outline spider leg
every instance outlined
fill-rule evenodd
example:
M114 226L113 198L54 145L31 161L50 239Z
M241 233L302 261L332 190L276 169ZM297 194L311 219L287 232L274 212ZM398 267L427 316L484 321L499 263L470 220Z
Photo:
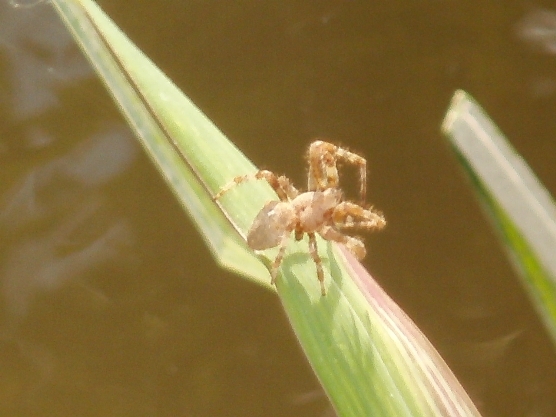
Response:
M288 232L283 235L278 253L275 259L272 264L270 274L271 272L271 285L275 285L278 272L279 268L281 264L287 247L291 232Z
M296 197L299 193L297 189L290 183L289 179L284 176L278 176L272 172L267 170L260 170L254 174L250 174L236 177L227 184L223 186L217 194L213 198L213 200L217 200L224 194L236 186L244 182L255 179L265 179L271 187L275 190L281 201L288 201Z
M319 232L324 239L333 241L344 244L349 251L359 260L363 259L366 254L366 250L363 241L359 238L345 235L339 231L330 226L323 226Z
M366 209L354 203L344 201L338 204L334 210L332 216L332 220L337 227L344 228L360 228L369 230L382 228L387 224L381 213L376 212L371 209Z
M366 198L366 185L367 181L366 177L367 173L366 159L354 153L340 147L337 147L336 151L336 155L338 159L342 159L350 163L359 167L359 171L360 191L361 202L364 202Z
M312 142L307 153L307 158L309 166L308 179L308 191L321 191L330 188L338 188L339 182L339 176L337 168L335 155L337 147L330 143L319 140Z
M310 145L307 157L309 164L309 171L308 188L310 191L319 190L323 190L327 188L338 188L339 182L339 176L337 166L337 160L341 160L359 167L360 193L361 201L365 201L366 195L367 172L366 159L357 154L330 143L318 140Z
M321 289L321 293L323 296L326 295L326 290L324 284L324 272L322 266L322 261L318 253L317 247L316 238L314 233L309 233L309 251L312 258L316 266L317 273L317 277L320 283ZM286 233L283 238L281 242L279 251L275 259L272 264L271 269L271 284L275 285L278 272L280 265L281 265L290 236L290 233Z
M308 233L309 239L309 251L314 262L316 266L317 273L317 277L319 281L321 288L321 293L324 297L326 294L326 289L324 283L324 274L322 266L322 261L318 253L317 243L316 240L315 233Z

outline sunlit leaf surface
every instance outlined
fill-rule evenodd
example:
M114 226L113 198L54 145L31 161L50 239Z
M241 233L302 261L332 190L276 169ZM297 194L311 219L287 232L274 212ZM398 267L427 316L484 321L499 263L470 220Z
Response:
M316 278L314 265L308 253L306 240L289 245L277 284L278 292L293 328L308 358L339 416L462 416L479 415L474 406L442 360L411 321L388 297L357 262L334 245L319 240L320 253L324 263L328 293L323 298ZM118 29L92 1L52 1L95 67L145 148L221 263L268 287L269 273L263 265L272 262L277 250L271 250L257 258L244 243L245 234L254 218L265 202L277 198L269 186L261 182L246 183L233 189L216 203L211 198L222 186L236 176L256 172L255 168L244 156Z
M522 158L516 152L476 102L463 91L458 91L455 95L443 125L443 131L448 137L472 181L489 216L500 232L511 259L522 277L526 288L551 335L556 343L556 208L551 197Z

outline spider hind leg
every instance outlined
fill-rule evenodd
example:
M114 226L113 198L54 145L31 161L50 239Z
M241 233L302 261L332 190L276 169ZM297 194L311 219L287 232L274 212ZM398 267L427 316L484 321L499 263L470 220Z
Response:
M255 173L235 177L230 182L223 186L213 198L213 200L217 200L222 197L222 195L226 193L233 188L247 181L264 179L272 187L279 197L281 201L287 201L291 200L297 196L299 192L291 183L287 177L283 176L278 176L272 172L267 170L260 170Z

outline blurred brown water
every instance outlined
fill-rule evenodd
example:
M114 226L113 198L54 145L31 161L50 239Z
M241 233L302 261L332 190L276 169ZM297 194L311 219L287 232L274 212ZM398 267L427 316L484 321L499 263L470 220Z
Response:
M159 2L111 0L98 2L130 36L256 164L290 176L300 186L305 182L303 155L310 140L320 135L366 155L370 169L370 200L386 214L389 224L384 232L367 237L369 252L364 264L431 339L486 416L556 415L556 358L552 347L438 128L454 89L464 88L482 104L554 195L556 188L553 161L556 150L555 10L542 9L531 2L464 2L252 1ZM48 4L16 8L3 1L0 5L0 357L0 415L23 416L330 416L331 411L287 324L276 295L218 269L195 230L137 144L103 88Z

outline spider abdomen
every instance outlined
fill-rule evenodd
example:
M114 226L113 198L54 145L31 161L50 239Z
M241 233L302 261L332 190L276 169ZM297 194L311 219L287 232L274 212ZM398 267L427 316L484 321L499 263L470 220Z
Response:
M270 201L264 206L255 218L251 227L248 232L247 239L248 246L255 250L263 250L278 246L281 242L286 234L289 234L295 227L295 211L290 202Z

